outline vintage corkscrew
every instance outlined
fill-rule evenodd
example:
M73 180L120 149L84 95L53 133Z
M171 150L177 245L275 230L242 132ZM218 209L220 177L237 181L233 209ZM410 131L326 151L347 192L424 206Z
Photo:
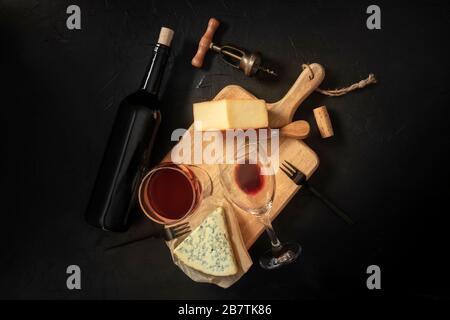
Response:
M197 52L191 62L194 67L201 68L203 64L206 53L210 50L220 54L223 61L234 68L242 70L246 76L250 76L254 75L259 71L263 72L272 76L277 76L277 74L272 70L262 65L261 55L258 52L250 53L242 49L240 49L230 45L221 46L217 45L212 42L214 34L221 23L216 18L210 18L205 34L200 39Z

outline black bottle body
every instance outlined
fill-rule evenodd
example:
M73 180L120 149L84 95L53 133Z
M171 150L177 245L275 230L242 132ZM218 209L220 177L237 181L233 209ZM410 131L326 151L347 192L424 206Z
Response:
M135 204L138 186L141 179L148 167L151 150L161 119L160 107L157 95L160 82L168 54L168 48L156 45L151 62L143 81L141 89L124 99L118 109L109 139L91 196L86 213L86 219L88 223L104 230L113 231L127 231L129 224L129 215Z

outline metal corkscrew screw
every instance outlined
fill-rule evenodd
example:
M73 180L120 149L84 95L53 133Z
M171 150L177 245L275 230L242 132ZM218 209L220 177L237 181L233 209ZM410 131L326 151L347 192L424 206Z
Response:
M259 71L261 71L272 76L277 76L277 74L272 70L263 66L261 62L262 61L260 53L250 53L242 49L237 48L231 45L219 46L212 42L214 34L220 24L218 20L214 18L210 18L207 29L205 33L200 40L197 52L192 60L192 64L194 67L201 68L206 54L210 50L220 54L223 61L234 68L242 70L246 76L251 76L255 74Z

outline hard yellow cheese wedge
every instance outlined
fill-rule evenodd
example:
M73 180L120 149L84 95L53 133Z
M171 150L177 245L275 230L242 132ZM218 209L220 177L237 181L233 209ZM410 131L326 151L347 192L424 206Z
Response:
M237 274L237 267L225 220L224 211L222 207L218 207L187 237L175 248L174 255L182 262L186 265L203 273L215 276L227 276Z
M268 127L268 114L265 101L258 99L225 99L223 100L195 103L193 107L195 130L202 131L218 130L260 128Z

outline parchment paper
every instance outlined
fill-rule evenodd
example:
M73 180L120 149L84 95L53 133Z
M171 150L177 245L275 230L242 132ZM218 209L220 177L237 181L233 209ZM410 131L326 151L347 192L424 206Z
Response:
M178 244L182 242L187 235L173 240L166 243L170 249L173 261L184 273L194 281L215 284L223 288L228 288L243 276L252 265L252 261L245 246L241 233L239 225L232 207L225 199L217 196L211 196L202 200L202 201L198 209L185 220L189 222L192 231L207 217L207 215L219 206L223 207L229 233L238 270L236 274L231 276L212 276L191 268L185 265L174 256L173 251Z

